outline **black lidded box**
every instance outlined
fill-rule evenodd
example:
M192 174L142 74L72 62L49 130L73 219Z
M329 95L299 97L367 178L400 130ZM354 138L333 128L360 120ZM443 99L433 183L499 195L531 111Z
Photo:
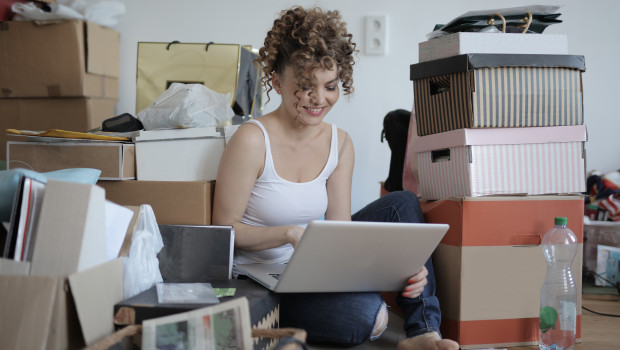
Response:
M414 86L414 104L418 136L428 135L464 128L530 127L583 125L583 91L581 75L585 70L584 56L573 55L501 54L478 54L472 53L414 64L410 65L410 78Z

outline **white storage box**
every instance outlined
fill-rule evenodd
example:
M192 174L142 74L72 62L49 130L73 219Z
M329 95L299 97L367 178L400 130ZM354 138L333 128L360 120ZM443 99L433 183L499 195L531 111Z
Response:
M160 181L196 181L205 180L210 181L215 180L220 160L225 144L224 132L214 127L208 128L196 128L142 131L139 136L134 138L136 153L136 164L137 180Z
M489 33L459 32L428 40L419 43L419 62L424 62L463 54L474 53L505 54L558 54L563 55L568 54L568 43L567 36L563 34L532 34L510 33Z
M413 149L417 154L420 188L423 199L436 200L451 197L468 197L515 194L528 195L578 193L585 192L585 166L584 143L587 137L585 125L572 126L515 128L461 129L419 137L414 140Z

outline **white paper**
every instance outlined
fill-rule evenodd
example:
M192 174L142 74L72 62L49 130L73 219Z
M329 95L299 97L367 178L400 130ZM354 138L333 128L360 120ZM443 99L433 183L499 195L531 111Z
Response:
M156 283L158 302L163 304L178 303L202 304L215 303L219 303L219 300L214 291L210 283Z
M105 222L106 230L107 252L108 261L117 258L125 238L129 224L134 214L132 210L107 200L106 199L105 208Z

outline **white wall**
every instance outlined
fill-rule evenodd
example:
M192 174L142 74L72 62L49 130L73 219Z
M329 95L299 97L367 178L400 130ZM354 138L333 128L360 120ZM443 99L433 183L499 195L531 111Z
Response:
M379 196L379 182L386 179L389 167L390 151L387 142L380 142L383 118L387 112L398 108L411 109L413 105L413 90L409 75L409 64L417 63L418 51L417 44L425 39L436 23L444 23L468 11L540 3L536 1L514 2L510 1L474 0L463 2L456 0L413 1L389 0L276 1L236 0L232 1L196 0L171 1L167 0L125 0L127 11L117 28L121 33L121 58L120 98L117 107L117 114L128 112L135 115L137 41L167 42L171 41L192 42L240 43L260 47L269 28L281 9L296 5L310 6L318 5L326 9L339 9L360 49L354 77L355 94L349 98L342 98L327 119L349 132L356 148L356 166L353 180L352 209L356 211ZM549 1L543 3L563 5L561 9L563 23L550 26L544 33L567 34L570 54L585 55L587 71L583 75L585 121L588 128L589 140L586 144L588 170L596 169L605 173L620 168L620 148L617 143L620 121L615 103L620 98L616 85L620 78L619 62L620 52L619 26L613 21L614 15L620 13L620 2L614 0L585 1L581 0ZM364 16L373 14L388 14L388 54L384 56L369 56L364 54ZM273 110L280 100L276 96L265 108L265 112Z

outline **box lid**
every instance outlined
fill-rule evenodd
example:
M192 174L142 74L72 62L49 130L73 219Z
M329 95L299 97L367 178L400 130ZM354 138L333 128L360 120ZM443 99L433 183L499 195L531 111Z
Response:
M418 137L414 139L413 149L417 153L446 148L465 146L501 144L503 145L512 144L524 144L545 143L587 141L586 125L576 125L574 126L534 127L508 128L490 128L458 129L450 131Z
M410 65L410 80L416 80L445 74L449 74L469 71L475 69L493 67L557 67L578 69L585 72L585 61L584 56L578 55L554 55L532 54L481 54L471 53L456 56L414 64Z
M206 127L204 128L169 129L142 131L141 130L138 136L133 137L133 142L152 141L173 140L177 139L210 138L224 137L222 129L214 127Z

